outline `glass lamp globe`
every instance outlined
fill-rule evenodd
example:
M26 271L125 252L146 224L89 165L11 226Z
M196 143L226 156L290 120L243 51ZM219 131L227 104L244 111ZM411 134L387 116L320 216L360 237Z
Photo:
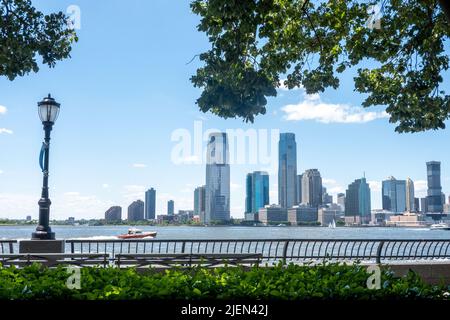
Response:
M49 123L47 122L53 123L57 120L59 113L60 108L60 104L55 101L51 96L49 93L48 97L45 97L42 101L38 102L38 108L39 116L42 122L45 123Z

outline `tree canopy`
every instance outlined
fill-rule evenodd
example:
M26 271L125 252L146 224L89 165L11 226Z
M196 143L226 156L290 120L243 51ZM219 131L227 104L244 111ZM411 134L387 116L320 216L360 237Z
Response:
M395 124L397 132L413 132L445 128L445 121L450 115L450 97L442 87L443 75L449 66L449 58L443 45L450 35L450 28L444 12L437 0L386 0L382 1L342 0L311 1L305 0L193 0L190 8L201 18L198 30L207 34L212 49L198 55L203 64L191 79L194 85L203 90L196 102L203 112L210 112L224 118L237 117L253 122L255 117L266 112L267 97L277 95L276 87L283 85L291 89L300 86L309 94L322 92L328 88L338 89L340 82L339 76L349 68L355 69L354 90L364 95L363 107L380 105L385 106L391 122ZM376 25L376 4L381 11L380 26Z
M42 59L42 63L46 64L50 67L54 67L57 61L70 57L71 44L78 40L75 32L67 23L68 18L63 12L53 13L46 15L34 8L30 0L0 0L0 76L6 76L9 80L13 80L18 76L22 76L31 72L37 72L39 68L36 58L39 55Z

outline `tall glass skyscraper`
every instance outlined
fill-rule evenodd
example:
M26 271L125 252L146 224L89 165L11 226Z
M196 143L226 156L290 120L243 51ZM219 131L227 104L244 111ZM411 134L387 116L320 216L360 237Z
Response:
M156 205L156 190L152 188L148 190L147 190L145 194L145 219L147 220L151 219L155 219Z
M295 133L281 133L279 143L279 153L278 176L278 191L279 203L282 208L290 208L296 204L296 190L297 168L297 154L295 137Z
M269 204L269 176L267 172L255 171L255 172L247 174L246 183L246 213L258 213L258 210Z
M416 207L415 198L414 182L409 178L407 178L406 183L406 211L410 212L414 212L418 211Z
M209 135L207 150L206 177L205 198L205 223L209 223L213 221L230 221L230 181L229 152L228 147L227 134L222 132L216 132Z
M365 178L361 178L356 180L348 186L348 189L346 190L345 205L345 217L353 217L354 222L361 223L369 223L371 218L371 199L370 188L367 183Z
M173 200L169 200L167 204L167 215L174 215L174 202Z
M386 180L382 181L382 206L383 210L385 210L397 213L402 213L407 210L406 197L406 180L397 180L391 176Z
M427 198L426 203L427 201L427 208L429 213L442 213L443 211L442 191L441 182L441 163L437 161L426 162L427 170L427 179L428 185Z
M301 204L302 200L302 179L303 175L301 174L299 175L297 175L296 182L296 203L297 205Z
M194 191L194 215L199 215L200 217L200 221L204 223L205 209L205 186L199 186L201 187L197 187Z
M320 173L317 169L308 169L303 173L302 178L302 187L301 185L302 193L302 204L312 207L319 207L322 203L322 197L323 193L322 184L322 179Z

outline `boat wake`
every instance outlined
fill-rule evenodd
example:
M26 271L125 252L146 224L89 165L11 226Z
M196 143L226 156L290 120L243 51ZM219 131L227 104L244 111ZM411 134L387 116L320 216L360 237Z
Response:
M91 236L89 237L85 237L69 238L67 239L74 240L112 240L117 239L117 236Z

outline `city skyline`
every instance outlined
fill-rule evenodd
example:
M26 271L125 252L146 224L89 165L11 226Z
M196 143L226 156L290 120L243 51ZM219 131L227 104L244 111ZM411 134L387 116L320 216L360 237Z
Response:
M77 1L82 11L82 27L79 31L80 42L74 47L72 58L61 62L53 70L43 66L39 73L18 78L13 82L0 78L0 218L37 217L39 195L42 178L38 163L42 134L36 103L50 92L61 105L61 111L52 133L51 175L50 196L52 203L52 218L65 219L71 216L78 218L101 218L109 207L119 204L124 211L133 200L144 199L147 188L155 187L157 215L167 212L167 201L174 198L178 209L193 208L193 190L205 182L205 167L188 157L180 165L171 162L171 153L175 143L172 139L173 132L184 128L193 134L196 121L203 123L203 133L210 129L275 130L295 133L298 148L297 163L298 174L310 168L319 168L328 193L336 199L337 193L344 193L348 184L365 172L372 191L372 208L381 208L381 181L390 176L410 178L415 182L416 197L423 198L427 192L425 163L433 160L442 162L442 192L450 195L450 152L446 146L450 138L449 129L411 134L394 133L395 124L389 124L382 107L361 108L362 95L353 92L353 70L342 73L340 90L327 89L319 95L307 95L301 87L290 91L281 86L277 98L268 98L267 114L256 117L254 124L235 119L223 119L199 111L195 103L200 91L192 86L189 79L200 65L198 59L190 60L209 46L207 37L197 31L198 17L190 13L188 0L177 4L158 0L130 7L127 15L123 16L121 3L112 1L105 7L91 1ZM230 175L230 215L243 219L245 208L245 177L248 172L267 170L270 176L270 203L278 203L278 186L276 172L258 164L232 165ZM44 11L65 10L72 2L63 0L54 2L38 0L34 4ZM173 22L164 18L166 12L171 12ZM123 45L117 46L117 38L124 39ZM445 77L442 86L449 86L449 80ZM120 23L110 17L122 16ZM143 20L151 22L142 25ZM207 142L201 141L204 148Z

